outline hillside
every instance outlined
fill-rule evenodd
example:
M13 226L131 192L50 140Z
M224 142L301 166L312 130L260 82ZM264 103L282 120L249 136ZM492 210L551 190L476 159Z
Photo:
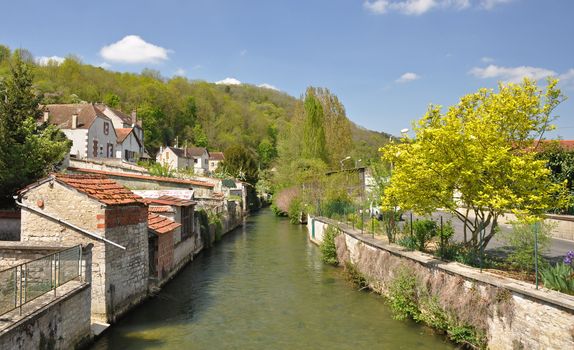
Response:
M146 146L151 155L162 145L172 145L176 142L205 146L213 150L223 150L234 144L242 144L257 153L269 147L276 149L278 137L292 121L301 104L301 100L282 92L250 85L218 85L201 81L192 81L182 77L164 78L157 71L146 69L139 74L115 72L82 63L78 58L70 57L60 64L51 62L44 66L35 65L32 56L25 50L19 50L23 57L34 66L35 84L45 103L102 102L127 112L136 109L145 129ZM387 134L370 131L351 123L354 147L349 153L355 158L369 159L377 156L376 149L389 140ZM0 78L9 72L10 52L0 55Z

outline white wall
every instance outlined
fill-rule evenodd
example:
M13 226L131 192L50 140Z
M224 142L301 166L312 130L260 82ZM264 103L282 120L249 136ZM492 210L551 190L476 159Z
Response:
M69 139L73 142L72 146L70 150L70 154L82 158L87 158L87 149L88 129L62 129L62 131L66 136Z
M109 119L105 119L101 117L97 117L89 128L88 132L87 155L88 158L94 158L93 151L93 141L96 140L98 141L98 150L96 158L107 158L107 150L108 144L112 144L114 149L111 157L114 157L117 145L117 137L112 123ZM107 135L104 134L104 123L109 123L109 131Z
M136 138L132 132L126 137L122 143L118 143L117 145L116 158L119 158L131 161L136 160L134 159L125 159L125 151L136 152L134 153L142 154L142 150Z

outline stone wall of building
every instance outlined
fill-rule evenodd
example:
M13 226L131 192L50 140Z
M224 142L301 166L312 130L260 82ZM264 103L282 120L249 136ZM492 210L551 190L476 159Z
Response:
M27 192L23 200L24 204L55 216L90 232L106 238L127 248L124 250L80 232L49 218L45 217L26 209L22 209L22 227L21 240L23 245L44 245L64 247L93 244L91 269L92 299L91 310L94 318L104 321L113 320L143 299L147 292L147 283L149 264L147 242L147 208L143 206L117 206L107 207L83 194L55 182L52 184L46 183Z
M34 260L54 253L63 249L60 247L45 247L24 246L20 245L20 242L9 242L15 244L0 244L0 270L4 270L8 268Z
M88 283L83 283L55 299L44 302L43 297L38 298L24 308L24 317L18 317L15 322L5 322L9 324L0 330L0 349L74 349L86 344L91 339L90 318L90 287ZM9 316L4 314L4 318ZM51 297L51 294L46 296Z
M0 241L18 241L20 238L21 215L19 209L18 211L12 210L0 210Z
M538 289L532 284L508 278L456 263L446 263L424 253L406 250L399 246L383 243L359 232L345 227L336 239L338 259L343 263L351 262L359 272L365 276L370 287L379 293L387 294L389 287L399 270L404 269L411 272L434 297L445 312L458 312L455 316L484 331L489 349L574 349L574 297L542 288ZM309 218L308 223L309 238L315 232L314 242L322 242L322 236L317 232L324 232L325 227L329 225L338 226L336 222L321 218Z

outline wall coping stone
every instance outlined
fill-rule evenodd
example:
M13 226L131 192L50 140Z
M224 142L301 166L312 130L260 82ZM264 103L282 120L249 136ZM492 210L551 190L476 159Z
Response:
M504 288L523 295L530 298L539 300L559 307L569 312L574 313L574 297L566 294L544 288L536 289L533 284L498 275L485 270L481 274L480 269L461 264L457 262L445 262L431 255L417 251L410 251L405 248L398 245L383 242L361 233L345 224L334 220L322 217L313 217L312 219L328 224L336 225L346 234L358 240L371 247L384 250L394 255L410 259L427 267L436 268L452 275L459 275L463 277L500 288Z

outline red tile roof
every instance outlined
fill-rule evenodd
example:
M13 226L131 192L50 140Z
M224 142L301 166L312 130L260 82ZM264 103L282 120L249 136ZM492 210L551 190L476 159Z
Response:
M167 206L153 206L153 205L148 207L148 211L154 213L166 213L173 212L173 210L171 207Z
M133 128L117 128L116 131L117 137L117 141L118 143L122 143L131 132L132 132Z
M49 113L49 123L57 126L63 129L68 129L72 128L72 116L77 114L77 129L85 129L90 127L94 120L98 117L102 117L111 122L109 118L91 103L85 103L83 104L52 104L46 105L42 108Z
M144 201L148 203L175 206L180 206L180 207L193 205L196 203L195 202L171 196L163 195L165 196L161 196L158 198L145 198Z
M75 172L87 173L92 174L98 174L112 176L154 181L183 184L200 186L201 187L206 187L213 188L214 184L202 181L190 180L174 178L156 176L122 173L82 168L68 167L67 170Z
M181 224L175 222L169 219L159 215L152 213L148 213L148 228L153 231L159 234L163 234L168 233L172 231L181 226Z
M54 174L53 176L57 181L75 189L102 203L109 205L138 204L143 204L142 198L134 194L127 188L119 184L113 180L101 175L69 174Z
M543 140L541 146L543 149L547 147L551 147L553 145L557 145L564 150L569 151L570 151L574 150L574 140ZM536 143L535 141L535 145L538 145L537 141Z
M224 160L224 153L222 152L210 152L210 156L209 159L212 160L216 160L220 161Z

